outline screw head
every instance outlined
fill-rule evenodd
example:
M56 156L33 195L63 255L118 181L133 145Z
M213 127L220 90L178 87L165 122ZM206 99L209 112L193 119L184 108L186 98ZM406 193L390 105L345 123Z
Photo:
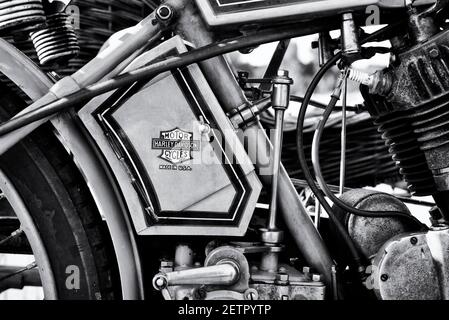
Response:
M410 240L410 241L412 245L416 245L418 243L418 239L416 237L412 237Z
M432 58L436 58L439 57L439 53L438 49L434 48L435 49L431 49L429 53Z
M160 274L158 275L156 275L153 279L153 287L157 290L159 291L162 290L167 287L168 282L165 276Z
M386 282L389 278L390 277L386 274L382 274L381 277L381 281Z
M259 295L256 289L252 288L250 288L246 290L244 294L244 298L247 300L258 300L259 296Z

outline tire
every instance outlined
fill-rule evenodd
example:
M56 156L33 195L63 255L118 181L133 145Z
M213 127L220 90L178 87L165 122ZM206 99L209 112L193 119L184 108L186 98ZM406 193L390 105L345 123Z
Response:
M110 237L84 181L69 155L63 148L52 132L49 124L40 128L0 157L0 167L8 177L26 204L45 246L56 283L58 299L93 300L120 298L120 284ZM0 121L4 122L26 105L24 101L4 84L0 82ZM70 274L69 270L73 270L74 265L79 271L79 286L67 286L66 282Z

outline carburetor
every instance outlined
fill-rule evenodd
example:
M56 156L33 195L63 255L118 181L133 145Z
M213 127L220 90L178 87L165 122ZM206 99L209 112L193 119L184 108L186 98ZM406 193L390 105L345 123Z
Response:
M248 262L247 257L256 262L257 255L263 254L269 251L281 251L281 247L269 247L252 243L230 243L214 248L210 244L206 248L207 255L204 264L198 262L194 263L195 255L190 246L185 244L179 244L176 249L174 259L161 261L159 272L153 279L153 287L162 293L163 297L168 300L316 300L324 300L326 287L322 281L321 276L312 272L310 268L304 267L302 272L290 265L280 264L277 270L269 270L261 264Z

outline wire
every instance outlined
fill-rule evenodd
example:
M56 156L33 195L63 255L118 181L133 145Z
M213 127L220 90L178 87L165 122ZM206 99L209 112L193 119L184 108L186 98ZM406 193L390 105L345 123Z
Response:
M309 104L313 106L314 107L325 110L326 109L327 105L324 104L316 101L314 100L310 100ZM292 95L290 100L294 102L301 103L305 102L304 101L304 97L303 97ZM356 113L360 112L360 108L356 106L346 106L346 111L351 112L356 112ZM341 106L336 106L334 109L334 111L343 111L343 107Z
M299 113L297 127L297 149L300 165L306 180L309 186L323 208L327 213L331 221L336 228L338 233L340 234L349 251L356 268L358 272L362 272L364 269L363 262L362 264L363 258L350 237L346 229L335 215L332 209L322 193L315 183L314 179L308 167L303 145L304 143L303 138L304 124L307 108L311 100L313 94L317 86L327 71L331 69L342 57L342 53L340 52L333 57L325 63L325 64L318 72L312 81L304 97L304 101Z
M304 149L304 138L303 134L304 128L304 122L306 117L307 109L311 101L314 92L319 83L328 70L330 70L343 56L342 52L338 52L330 59L323 66L314 77L305 94L298 118L296 134L297 151L300 164L302 170L305 178L308 184L315 196L329 216L337 231L348 248L350 254L358 272L361 272L364 268L361 255L355 245L345 228L338 219L321 191L317 186L308 166ZM373 41L379 40L382 34L390 32L390 31L403 23L402 21L394 25L390 25L371 34L364 38L361 42L363 44ZM354 208L350 207L345 204L350 209L349 212L361 213L365 214L367 212L360 212ZM331 102L332 108L333 109L339 99L334 98Z
M320 185L321 189L330 200L337 206L343 210L357 216L376 218L384 218L401 217L414 224L419 225L421 229L425 227L418 219L406 212L394 211L373 211L361 210L347 204L335 195L330 189L326 183L321 170L319 151L321 138L327 121L332 113L335 106L339 99L334 95L324 113L323 118L319 123L315 133L312 145L312 162L318 184Z

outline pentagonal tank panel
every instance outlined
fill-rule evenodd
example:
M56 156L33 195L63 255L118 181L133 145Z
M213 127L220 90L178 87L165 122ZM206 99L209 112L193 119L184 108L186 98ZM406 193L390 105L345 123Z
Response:
M80 117L104 154L120 185L137 230L141 234L167 235L172 234L199 235L244 235L262 187L251 163L233 129L198 67L194 65L164 73L150 81L139 82L93 100L80 111ZM150 63L158 58L187 51L182 39L175 37L138 58L130 65L129 70Z

